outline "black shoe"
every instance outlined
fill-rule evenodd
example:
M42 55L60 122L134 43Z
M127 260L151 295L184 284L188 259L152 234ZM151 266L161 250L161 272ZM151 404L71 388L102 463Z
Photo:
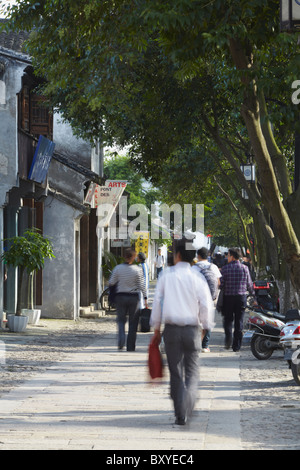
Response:
M231 340L225 340L225 349L229 350L231 347Z
M186 418L184 417L176 417L175 424L178 425L185 425L186 423Z

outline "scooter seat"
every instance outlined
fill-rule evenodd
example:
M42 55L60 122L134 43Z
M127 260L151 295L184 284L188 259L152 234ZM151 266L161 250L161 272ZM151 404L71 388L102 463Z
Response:
M296 309L291 309L286 312L285 318L285 322L291 321L295 321L300 320L300 310Z
M273 312L273 317L283 322L285 322L285 315L283 315L277 312Z
M260 306L258 307L256 307L256 309L265 315L269 317L272 317L277 319L283 322L285 322L286 318L286 316L281 314L280 313L276 311L268 310L265 309Z

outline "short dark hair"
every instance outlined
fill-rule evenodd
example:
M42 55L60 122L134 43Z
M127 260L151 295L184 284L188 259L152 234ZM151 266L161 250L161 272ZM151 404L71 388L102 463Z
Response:
M240 259L241 255L241 252L239 248L237 247L233 247L235 248L229 248L228 253L229 251L230 256L233 256L236 260Z
M198 255L203 259L207 259L208 257L208 249L204 247L201 248L197 250L197 255Z
M186 239L181 239L180 242L178 242L176 246L175 251L176 254L180 253L181 257L181 260L186 262L191 263L193 262L194 256L195 251L186 249L186 243L190 243L190 241Z
M124 256L125 260L130 260L136 253L135 249L131 248L127 248L124 253Z
M146 258L145 254L143 252L139 252L141 253L138 253L138 259L142 260L141 261L141 262L145 262Z

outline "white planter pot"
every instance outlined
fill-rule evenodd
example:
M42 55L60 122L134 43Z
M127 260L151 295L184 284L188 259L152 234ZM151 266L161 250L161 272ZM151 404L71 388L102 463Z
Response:
M41 314L41 310L39 309L22 309L21 311L22 315L26 315L28 318L28 324L30 324L37 325L39 321Z
M7 320L8 327L11 331L16 332L24 332L27 326L28 322L28 316L23 315L19 316L14 315L16 314L10 314L12 315L8 315Z

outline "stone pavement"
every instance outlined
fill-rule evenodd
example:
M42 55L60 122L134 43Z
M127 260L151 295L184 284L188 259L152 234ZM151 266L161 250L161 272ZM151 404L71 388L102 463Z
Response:
M116 335L111 333L105 335L96 342L78 352L70 354L63 360L30 379L1 398L0 403L0 450L124 450L163 450L178 451L182 450L241 449L240 408L240 380L239 357L235 353L223 350L223 330L218 324L213 335L210 354L201 354L200 360L201 366L199 392L199 398L193 419L188 426L175 426L172 403L169 397L168 372L166 366L164 379L159 383L150 383L147 373L147 349L152 333L138 333L136 352L119 351L116 347Z

